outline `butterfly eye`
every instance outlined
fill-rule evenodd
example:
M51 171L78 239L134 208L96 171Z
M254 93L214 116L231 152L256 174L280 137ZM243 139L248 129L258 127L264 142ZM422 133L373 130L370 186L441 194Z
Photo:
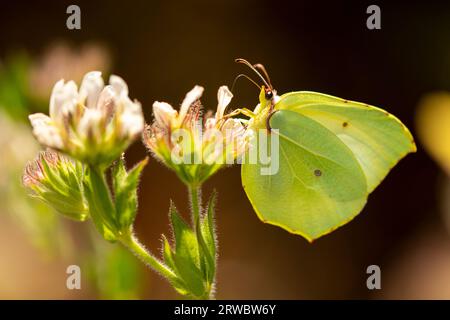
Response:
M266 91L265 93L265 97L267 100L271 100L273 97L273 93L270 89L270 91Z

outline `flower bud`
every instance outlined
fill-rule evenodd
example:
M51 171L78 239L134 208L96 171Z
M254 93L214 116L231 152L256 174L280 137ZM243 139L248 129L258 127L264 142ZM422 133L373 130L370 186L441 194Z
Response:
M88 210L82 194L81 186L83 175L83 166L78 162L49 149L46 151L40 152L36 159L27 164L24 173L22 177L23 185L30 191L31 195L42 200L62 214L74 220L83 221L87 219L88 215Z

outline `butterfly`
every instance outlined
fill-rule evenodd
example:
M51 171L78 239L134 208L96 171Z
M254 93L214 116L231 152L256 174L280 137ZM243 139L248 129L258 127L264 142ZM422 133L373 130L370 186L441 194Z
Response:
M325 94L307 91L290 92L279 96L272 86L267 72L261 64L253 65L243 59L237 59L236 62L245 64L253 70L262 81L258 105L254 110L242 109L236 110L250 117L247 130L255 131L250 145L254 148L258 148L262 139L277 139L277 149L270 152L278 152L278 169L271 174L261 174L264 165L260 163L242 163L241 174L243 187L258 217L264 222L278 226L292 233L300 235L311 242L347 223L360 213L367 201L368 195L377 187L396 164L409 153L417 151L413 137L407 127L397 118L383 109L366 104L343 99Z

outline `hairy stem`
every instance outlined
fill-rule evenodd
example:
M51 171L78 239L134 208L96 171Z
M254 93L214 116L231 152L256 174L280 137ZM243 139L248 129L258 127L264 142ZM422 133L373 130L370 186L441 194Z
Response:
M152 254L135 238L131 232L125 234L119 239L122 244L126 247L145 263L145 264L156 272L160 274L168 280L172 281L176 279L176 276L170 268L169 268L162 262Z
M196 231L199 227L200 222L201 202L201 191L200 187L194 186L190 186L188 187L189 191L189 195L191 203L191 217L193 222L194 228Z
M191 216L193 223L194 227L194 231L196 234L199 252L199 256L201 257L202 253L206 255L206 259L208 260L210 264L214 264L215 262L210 254L205 241L202 234L200 222L201 208L201 189L199 186L195 186L191 185L192 186L188 186L190 200L191 202ZM211 289L212 283L208 283L209 287L205 295L202 299L211 299Z

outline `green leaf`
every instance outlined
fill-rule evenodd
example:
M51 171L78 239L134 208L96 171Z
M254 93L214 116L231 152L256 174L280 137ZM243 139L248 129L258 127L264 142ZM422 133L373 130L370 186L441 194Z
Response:
M203 217L202 222L202 231L205 241L209 248L211 255L214 256L216 255L216 248L215 241L216 243L215 230L215 224L214 220L215 210L215 204L217 196L217 193L214 191L211 196L208 203L207 209L206 216Z
M191 259L195 265L199 265L198 247L195 235L193 231L185 221L181 217L173 204L171 204L170 213L170 217L172 225L175 242L175 253Z
M203 297L206 291L203 276L201 270L197 266L192 263L191 259L185 256L175 254L173 257L177 272L177 276L182 280L187 292L194 297Z
M209 283L211 284L214 282L216 267L216 258L217 260L216 251L216 245L215 228L214 219L215 205L217 194L214 190L211 196L208 203L206 214L202 217L200 226L202 235L205 242L206 247L208 251L202 253L205 260L207 268L207 278Z
M271 145L272 139L279 139L279 169L268 175L261 175L262 164L243 164L242 169L242 178L244 189L261 221L279 226L293 233L299 234L311 241L333 230L349 221L360 212L364 205L368 194L365 176L357 160L349 148L333 133L317 122L295 112L294 111L276 111L270 119L271 133L267 135L267 130L260 130L259 134L255 134L255 139L261 138L270 141L266 144ZM250 143L258 148L261 144L256 139ZM278 150L272 150L272 154L275 158Z
M163 244L163 248L162 253L163 251L164 260L168 267L176 272L177 270L174 259L172 250L170 245L166 237L163 234L162 238ZM179 279L175 279L171 280L171 283L174 288L182 295L187 295L189 294L189 290L183 280L178 278Z
M126 230L133 224L137 211L137 191L140 175L143 169L148 162L148 157L141 161L134 167L130 171L126 171L124 160L122 156L113 168L112 174L115 199L116 215L116 220L121 229L122 230Z
M173 270L175 269L175 265L173 259L173 255L171 247L167 239L163 234L162 237L162 249L164 260L168 266L170 268Z
M122 153L122 156L114 163L112 167L112 171L113 183L114 189L118 189L124 182L125 181L127 176L127 172L125 162L124 156Z
M179 215L174 205L171 203L170 214L175 241L175 254L172 255L177 275L181 278L190 294L197 297L203 296L206 290L202 273L199 266L200 263L199 258L199 250L196 237L193 231Z

